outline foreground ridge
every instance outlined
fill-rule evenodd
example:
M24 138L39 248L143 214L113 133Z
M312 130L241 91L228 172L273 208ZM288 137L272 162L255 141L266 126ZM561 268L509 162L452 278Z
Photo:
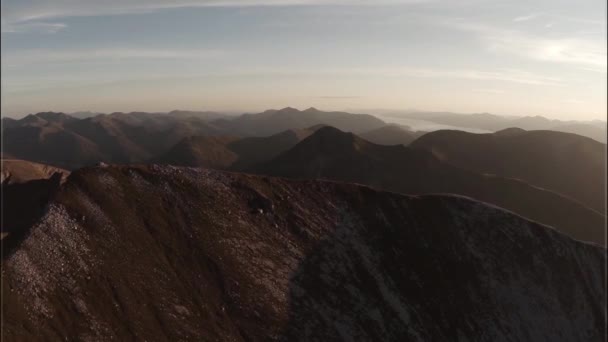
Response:
M68 337L84 340L136 339L141 340L433 340L602 340L606 315L604 281L605 248L580 242L504 210L459 196L409 196L377 191L363 186L317 181L294 181L201 169L153 166L108 166L75 170L50 203L45 214L10 255L3 259L3 333L7 339L56 339Z

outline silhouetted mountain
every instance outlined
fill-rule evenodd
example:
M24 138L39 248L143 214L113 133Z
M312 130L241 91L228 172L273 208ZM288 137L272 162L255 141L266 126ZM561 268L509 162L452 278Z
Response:
M11 249L2 260L2 327L5 340L99 340L292 341L375 340L379 341L512 340L554 341L601 340L605 326L605 249L576 241L548 228L498 208L457 196L408 196L374 191L366 187L317 181L299 182L198 169L150 166L146 167L103 167L75 171L50 203L47 210L21 241L11 240Z
M381 127L385 125L383 121L373 116L365 114L352 114L344 112L325 112L312 108L303 111L293 108L288 107L280 110L270 110L257 114L245 114L233 119L225 119L213 121L213 124L217 127L232 134L242 136L267 136L275 134L291 129L303 129L320 124L333 126L346 131L359 132L365 131Z
M185 166L208 167L218 169L242 170L256 164L270 160L293 146L322 126L314 126L307 129L290 130L267 137L251 137L247 138L223 137L193 137L185 138L160 157L154 158L149 162L155 163Z
M38 113L35 115L31 115L31 114L27 117L34 118L32 117L38 118L35 120L40 119L47 121L45 122L59 123L63 123L76 121L79 120L75 118L66 114L57 112L40 112L42 113Z
M1 122L3 123L1 124L2 130L13 127L17 125L18 125L18 121L15 119L6 117L2 117Z
M47 179L56 173L59 173L64 180L69 175L69 171L47 165L21 160L11 160L3 159L2 164L1 177L0 182L3 184L7 184L24 183L32 180L43 179Z
M95 112L87 111L78 111L80 112L75 112L67 114L75 118L79 119L83 119L93 117L104 114L104 113Z
M376 145L360 138L351 133L345 133L331 127L324 127L272 161L255 167L251 171L263 174L286 177L311 179L319 178L370 185L377 188L409 194L448 193L464 195L502 207L529 218L551 226L578 239L603 244L605 243L604 232L605 216L571 199L553 192L535 187L519 180L479 174L459 168L442 162L426 150L405 147L401 145L391 146Z
M442 124L460 127L475 128L493 131L497 131L512 127L516 127L528 130L550 130L577 134L585 136L606 144L606 122L596 121L569 121L551 120L540 116L512 117L500 116L486 113L478 114L459 114L443 112L431 113L421 112L403 114L408 117L420 119Z
M412 147L427 149L440 159L454 165L481 173L488 173L511 178L518 178L528 183L560 193L573 198L598 211L605 211L605 179L606 145L589 138L573 134L550 131L526 131L519 129L510 129L492 134L476 134L459 131L439 131L428 133L411 144Z
M311 127L303 129L292 129L267 137L252 137L240 139L232 142L228 145L229 149L237 154L239 157L235 164L231 166L231 169L238 170L243 170L259 163L268 161L291 148L304 139L316 131L325 126L321 125L316 125Z
M366 140L379 145L397 145L399 144L407 146L408 145L419 137L425 134L427 132L415 131L415 132L396 124L391 124L382 127L361 133L359 136Z

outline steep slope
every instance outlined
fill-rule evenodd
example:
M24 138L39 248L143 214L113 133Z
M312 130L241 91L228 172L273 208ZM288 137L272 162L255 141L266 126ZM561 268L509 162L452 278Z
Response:
M416 132L407 129L399 125L393 124L382 127L361 133L359 136L366 140L379 145L408 145L415 140L427 132L416 131Z
M25 183L32 180L41 179L49 179L54 173L59 173L64 180L69 175L69 171L47 165L22 160L4 159L1 162L2 167L1 174L0 183L5 184Z
M298 182L205 170L154 166L150 167L109 167L80 170L73 173L27 238L3 261L2 334L6 340L62 340L66 338L85 340L232 340L237 341L292 340L452 340L574 340L601 341L605 330L604 249L573 240L553 230L494 207L460 197L446 196L413 197L379 192L364 187L316 181Z
M311 179L320 178L370 185L377 188L409 194L448 193L464 195L502 207L529 218L554 227L580 240L589 241L605 245L605 215L584 206L578 202L556 193L535 187L518 180L479 174L452 166L439 160L426 150L409 148L402 146L383 146L372 144L350 133L345 133L331 127L321 129L288 151L271 161L251 169L252 172L276 176Z
M280 110L269 110L262 113L254 114L245 114L233 119L227 119L217 120L212 122L215 126L226 132L242 136L268 136L282 132L291 129L303 129L320 124L333 126L346 131L360 132L381 127L385 125L383 121L373 116L365 114L352 114L344 112L325 112L312 108L303 111L293 108L288 107Z
M528 131L511 129L493 134L476 134L458 131L436 131L423 136L414 142L411 146L428 150L440 159L454 165L481 173L488 173L506 177L521 179L531 184L558 192L573 198L598 211L605 211L605 179L606 145L585 137L573 134L549 131Z

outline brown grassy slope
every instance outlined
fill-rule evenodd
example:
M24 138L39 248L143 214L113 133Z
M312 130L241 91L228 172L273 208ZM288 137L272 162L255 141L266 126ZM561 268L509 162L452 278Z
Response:
M277 158L252 170L257 173L284 177L312 179L319 178L363 184L386 190L409 194L448 193L464 195L499 206L531 219L553 227L580 240L605 244L605 215L588 208L576 201L556 193L535 187L518 180L492 176L486 176L452 166L439 160L428 151L400 146L381 146L370 143L350 133L345 133L329 126L317 132Z
M573 134L549 131L520 131L508 134L509 130L490 134L476 134L458 131L440 131L432 132L416 140L411 146L428 150L440 159L456 166L480 173L488 173L511 178L518 178L528 183L560 193L578 200L596 210L604 212L606 203L605 194L606 185L605 180L606 145L585 137Z
M493 207L461 197L443 196L409 197L352 185L313 181L298 182L197 169L154 167L107 167L75 171L52 203L46 215L14 253L3 261L2 335L5 340L179 340L289 341L298 340L449 340L455 336L469 340L601 340L605 326L604 249L573 240L553 230Z
M33 180L40 179L49 179L53 174L57 173L61 174L64 180L69 175L69 171L43 164L21 160L9 159L2 159L1 182L3 184L7 184L22 183Z

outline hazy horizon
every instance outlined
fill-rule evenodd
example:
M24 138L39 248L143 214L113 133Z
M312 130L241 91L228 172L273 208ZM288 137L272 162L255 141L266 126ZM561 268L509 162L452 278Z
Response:
M251 112L288 107L369 112L373 108L404 111L410 109L519 116L540 116L563 120L606 120L606 2L597 0L573 1L500 1L380 0L371 5L359 0L219 0L209 1L177 0L168 5L161 1L113 0L108 2L59 0L44 2L32 0L2 1L2 116L17 117L43 111L77 112L88 111L109 113L137 111L160 112L176 109L240 112Z
M141 110L117 111L101 111L85 110L69 111L49 110L27 113L16 115L8 115L2 114L2 117L6 117L14 119L22 119L29 115L35 115L39 113L50 112L63 113L68 115L86 113L107 115L114 113L146 113L163 115L175 111L208 112L214 112L226 115L229 117L236 117L245 114L255 114L270 110L280 110L288 108L294 108L300 111L304 111L310 108L314 108L323 112L345 112L353 114L363 114L372 115L388 123L401 124L406 121L416 121L421 123L426 122L435 126L441 127L445 126L445 129L466 129L465 127L436 124L431 121L426 121L422 118L414 118L406 116L409 114L422 114L426 113L430 114L441 113L454 114L463 116L485 114L514 119L518 118L538 116L553 120L557 120L565 122L571 121L585 123L598 122L607 123L606 118L592 119L583 119L553 118L541 115L522 115L500 114L487 112L471 113L448 111L439 111L415 109L410 108L406 109L386 109L378 108L356 109L350 108L334 109L330 109L314 107L308 107L286 106L287 107L268 108L256 110L241 111L237 110L213 110L181 108L175 108L163 111L155 110L145 111ZM491 131L476 129L471 130L469 127L469 131L478 132L482 133Z

